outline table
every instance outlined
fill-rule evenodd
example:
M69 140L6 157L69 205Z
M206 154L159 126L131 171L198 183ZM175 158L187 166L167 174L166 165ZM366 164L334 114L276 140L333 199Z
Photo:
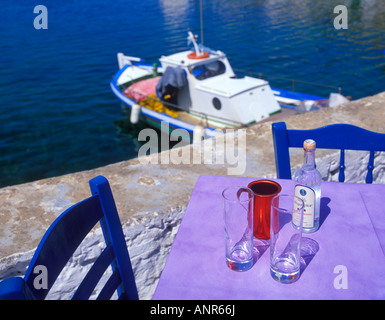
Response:
M253 267L245 272L234 272L225 265L225 258L222 201L221 193L224 188L237 185L246 186L257 178L210 176L199 176L191 196L190 200L154 294L153 299L193 300L282 299L385 299L385 185L377 185L329 182L323 182L321 198L320 229L313 234L303 234L303 242L301 256L301 276L297 282L290 284L281 284L271 278L269 268L269 258L270 252L267 241L256 243L260 249ZM282 187L281 193L293 193L293 180L276 180Z

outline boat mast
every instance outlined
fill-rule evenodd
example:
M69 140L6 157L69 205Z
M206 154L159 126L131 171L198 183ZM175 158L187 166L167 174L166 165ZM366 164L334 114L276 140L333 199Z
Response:
M201 43L202 47L204 46L204 42L203 29L203 13L202 0L200 0L200 20L201 36Z
M198 45L196 41L197 35L193 35L193 34L189 29L188 31L188 35L187 40L188 38L188 43L189 45L192 41L194 47L195 53L194 55L189 55L192 57L190 58L197 59L204 58L208 57L205 55L208 54L204 52L203 39L203 17L202 0L200 0L200 18L201 38L202 38L201 43L202 49L200 50Z

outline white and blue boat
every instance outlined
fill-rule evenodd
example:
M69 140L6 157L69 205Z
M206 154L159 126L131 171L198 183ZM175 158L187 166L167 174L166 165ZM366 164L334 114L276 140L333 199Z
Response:
M137 123L141 117L152 126L160 128L162 122L167 123L168 130L182 129L187 130L190 136L199 139L215 136L224 132L228 128L238 129L268 119L273 115L281 112L283 108L290 106L294 108L305 101L310 102L309 106L324 98L270 88L269 81L249 76L237 77L224 53L220 51L216 51L197 45L196 38L189 30L188 39L193 45L193 49L161 57L158 64L146 64L141 58L126 56L122 53L118 53L119 70L113 77L110 85L113 92L122 102L131 108L130 119L132 123Z

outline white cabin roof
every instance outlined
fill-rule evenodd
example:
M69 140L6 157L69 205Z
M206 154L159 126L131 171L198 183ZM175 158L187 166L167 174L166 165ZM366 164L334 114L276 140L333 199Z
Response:
M200 81L196 81L196 89L205 91L219 95L229 98L233 96L262 86L268 85L268 82L264 80L248 77L240 79L235 78L231 78L226 75L221 75Z

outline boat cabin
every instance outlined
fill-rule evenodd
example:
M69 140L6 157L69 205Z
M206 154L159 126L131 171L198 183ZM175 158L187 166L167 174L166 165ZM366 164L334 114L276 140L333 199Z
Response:
M201 55L191 51L184 51L167 56L163 56L159 59L164 73L169 68L183 73L187 80L183 86L178 88L174 102L184 110L193 113L204 114L211 118L222 119L225 125L232 126L247 125L251 123L260 121L281 110L267 81L249 77L237 78L225 54L220 51L209 50L201 52Z

